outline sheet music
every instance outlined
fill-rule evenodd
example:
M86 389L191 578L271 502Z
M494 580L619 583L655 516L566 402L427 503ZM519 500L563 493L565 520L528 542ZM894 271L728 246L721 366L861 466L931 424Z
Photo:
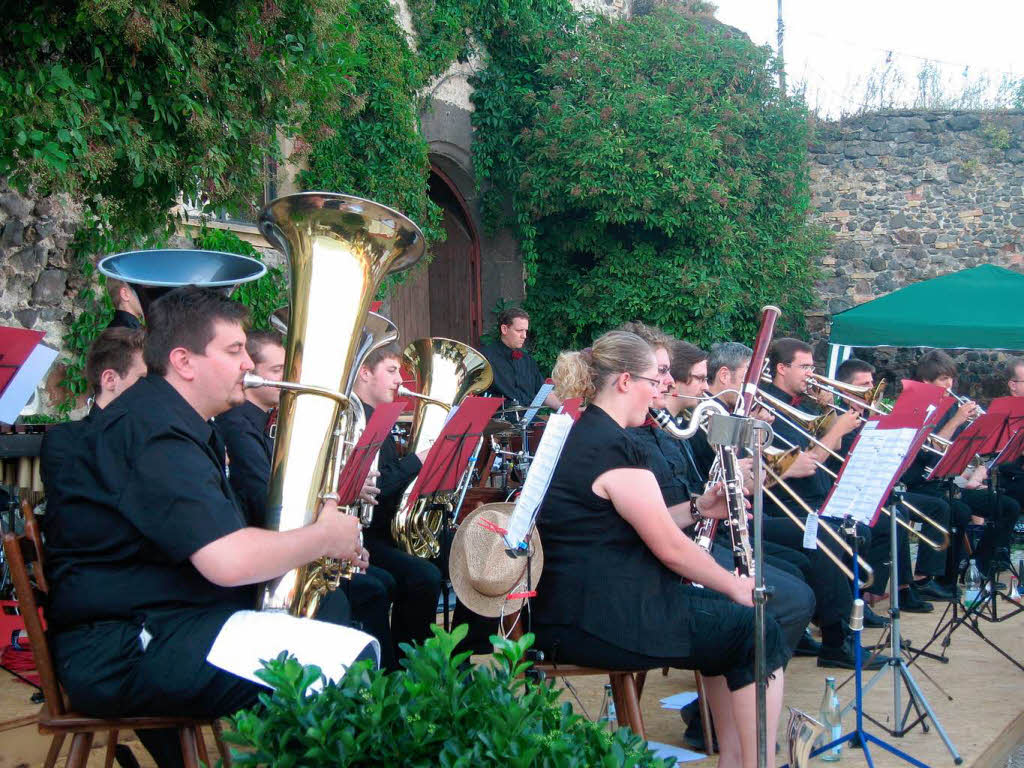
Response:
M506 546L510 549L517 550L525 547L525 543L528 533L532 530L537 513L547 491L567 437L574 422L571 416L564 414L554 414L549 418L532 462L519 498L513 511L505 538Z
M885 499L891 482L903 462L919 431L911 428L887 429L878 429L875 422L869 421L864 426L854 449L849 456L841 476L820 515L840 518L850 515L858 522L870 525L876 511Z
M9 382L0 399L0 422L13 425L21 411L30 400L34 391L59 353L43 344L37 344Z
M379 643L373 636L351 628L312 619L304 619L277 612L240 611L231 615L218 634L207 657L209 663L244 679L268 687L267 683L256 676L255 672L262 668L262 661L274 658L285 649L303 664L318 666L329 681L338 681L366 647L371 645L379 666L380 652ZM322 680L316 680L310 687L310 691L320 691L323 685Z
M543 405L545 400L549 394L554 390L554 383L544 383L530 404L529 409L525 414L523 419L528 425L537 414L539 410Z

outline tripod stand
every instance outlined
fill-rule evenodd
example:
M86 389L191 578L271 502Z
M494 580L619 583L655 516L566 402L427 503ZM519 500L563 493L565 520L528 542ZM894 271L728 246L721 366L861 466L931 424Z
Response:
M863 604L859 592L859 568L857 560L859 545L856 533L856 524L849 515L844 522L844 530L853 541L853 572L854 608L850 626L858 636L855 643L855 701L853 705L856 712L856 724L853 730L813 751L811 757L821 754L837 746L847 742L862 749L869 768L874 766L868 744L873 743L912 765L922 768L929 768L925 764L905 753L864 729L863 696L865 689L862 683L862 649L860 635L863 628ZM903 663L899 650L898 627L894 631L892 657L899 660L893 676L903 679L916 703L921 706L931 719L954 757L954 762L958 765L964 762L949 740L930 707ZM900 709L900 679L894 679L894 707L897 714ZM898 603L897 590L893 589L893 624L898 622ZM895 572L897 531L892 529L892 542L893 572ZM868 690L886 670L883 666L868 685ZM891 525L895 529L895 513L891 516Z
M893 584L890 590L891 598L889 614L891 619L889 631L890 654L886 665L879 669L864 687L860 686L859 649L858 650L858 691L856 704L859 722L864 717L893 737L900 738L920 723L924 732L928 730L927 719L931 721L957 764L963 763L960 756L910 672L902 651L903 647L900 626L899 591L895 582L895 575L898 571L897 508L893 505L890 516L890 551ZM863 692L870 691L885 674L887 669L891 669L893 692L893 720L895 727L889 728L871 716L861 712ZM910 698L905 709L902 705L902 694L904 687ZM916 719L908 723L912 710L917 714Z

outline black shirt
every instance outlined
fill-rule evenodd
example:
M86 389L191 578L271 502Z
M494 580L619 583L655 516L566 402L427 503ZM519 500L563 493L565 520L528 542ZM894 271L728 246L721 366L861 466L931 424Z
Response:
M525 350L514 350L500 341L483 346L481 351L491 365L493 373L493 383L488 392L506 399L506 405L512 405L514 401L520 405L529 405L545 383L545 379L542 375L536 362Z
M803 478L785 478L786 484L805 501L811 509L818 511L825 499L831 486L831 479L819 466L814 474ZM813 447L809 438L802 429L798 429L785 420L790 418L784 415L777 415L772 424L775 437L774 446L788 450L794 444L804 451ZM807 413L818 414L818 408L807 399L800 397L794 398L773 384L760 384L760 388L777 399L794 406ZM790 499L784 490L778 496L789 509L802 517L806 514L805 510ZM766 506L774 507L774 503L766 499Z
M94 417L91 425L73 445L57 482L61 500L51 524L47 545L51 586L48 620L55 631L93 622L110 621L145 622L148 614L201 613L209 618L195 628L210 645L227 616L236 610L253 606L254 592L251 587L228 588L216 586L201 575L188 558L202 547L246 526L224 473L224 445L212 427L160 376L151 375L140 380Z
M91 424L94 416L103 410L94 404L87 415L81 420L59 424L46 430L40 449L40 474L45 490L47 502L47 512L38 519L44 537L49 538L51 534L49 524L56 516L54 512L60 506L60 479L63 475L64 465L75 444L84 434Z
M631 525L618 514L610 500L598 497L591 486L601 474L616 468L646 468L646 458L634 440L604 411L591 403L571 430L538 515L538 528L544 548L544 568L532 606L533 620L540 625L573 625L612 644L642 654L658 656L685 656L691 647L688 599L697 588L683 585L679 577L656 558Z
M266 516L268 487L275 441L266 433L269 414L251 402L246 402L216 417L213 423L226 446L229 459L229 481L246 521L249 526L264 527Z
M414 453L400 458L394 436L390 433L382 443L378 457L378 470L381 474L376 481L380 490L377 504L374 508L373 518L366 534L389 540L391 520L396 512L403 493L422 468L420 460ZM375 409L363 402L367 424Z
M651 470L658 481L666 506L670 507L689 500L690 493L703 493L703 483L697 475L692 457L687 456L687 441L676 440L654 424L641 427L629 429L628 433L637 443L645 455L647 468Z
M116 310L112 319L106 328L123 327L133 329L137 329L141 328L141 321L132 313L121 310Z

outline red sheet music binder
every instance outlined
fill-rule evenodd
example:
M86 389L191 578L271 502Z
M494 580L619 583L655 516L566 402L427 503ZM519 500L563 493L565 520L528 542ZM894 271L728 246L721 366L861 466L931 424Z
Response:
M1007 413L985 413L964 428L951 444L946 448L944 456L940 459L927 478L932 479L958 476L965 470L976 455L997 452L1006 444L1011 434L1007 427Z
M582 398L569 398L563 401L561 412L570 415L574 421L578 421L581 415Z
M0 395L4 392L17 371L26 361L31 353L42 340L45 334L39 331L9 327L0 327Z
M360 438L350 455L340 475L338 486L339 506L347 506L355 503L371 469L373 461L402 411L403 407L401 403L386 403L380 405L375 409Z
M501 398L485 397L466 397L458 407L429 451L409 496L409 504L419 498L441 492L454 491L476 447L477 439L482 436L486 427L501 402Z

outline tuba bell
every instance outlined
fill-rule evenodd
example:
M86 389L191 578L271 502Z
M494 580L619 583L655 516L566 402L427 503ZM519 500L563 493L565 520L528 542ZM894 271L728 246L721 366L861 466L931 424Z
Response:
M219 289L229 294L239 284L259 279L266 273L266 266L251 257L224 252L182 249L159 249L123 252L107 256L101 259L97 266L99 272L109 278L124 281L135 291L144 315L155 299L176 288L189 285Z
M485 391L493 383L493 372L485 357L475 349L461 342L437 337L418 339L409 344L403 352L403 366L412 373L418 391L409 393L415 398L408 453L418 453L430 448L441 433L451 410L466 397ZM434 499L442 509L411 498L411 484L403 494L391 523L391 532L394 542L410 554L427 558L436 557L440 551L439 535L443 524L445 507L454 507L454 498Z
M312 524L322 499L337 498L337 483L358 409L350 391L360 362L376 346L388 342L389 329L366 330L375 323L368 313L369 304L385 276L412 267L424 254L424 239L416 224L398 212L368 200L334 193L308 192L277 198L263 210L258 224L266 239L287 256L290 267L290 300L284 381L269 383L282 389L268 495L267 527L280 532ZM345 567L330 561L321 560L288 572L262 586L258 608L312 617L325 593L335 585Z

